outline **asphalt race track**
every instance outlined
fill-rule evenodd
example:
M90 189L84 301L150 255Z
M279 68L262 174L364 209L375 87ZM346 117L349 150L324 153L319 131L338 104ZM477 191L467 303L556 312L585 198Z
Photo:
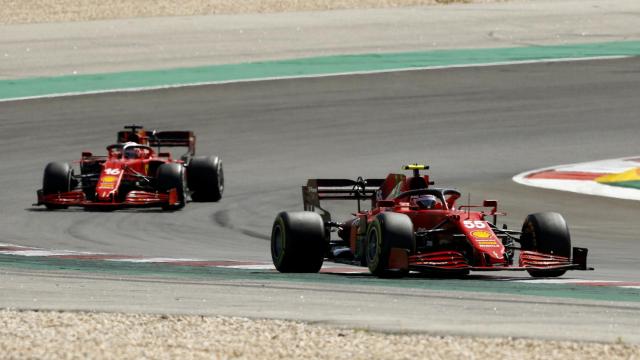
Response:
M45 248L160 257L270 261L268 238L272 221L279 210L301 210L300 186L311 177L382 177L409 162L429 163L436 185L455 187L471 195L471 203L480 203L484 198L499 199L500 207L510 215L503 220L512 228L518 228L527 214L539 211L560 211L569 222L574 246L589 247L592 272L575 272L565 276L581 279L640 281L640 224L640 203L524 187L513 182L510 177L523 171L558 164L637 155L640 130L640 59L626 59L451 69L219 85L134 93L95 95L2 103L0 110L0 199L0 242ZM220 154L224 159L226 187L222 202L213 204L191 203L182 211L167 214L158 210L89 212L78 209L51 212L31 205L41 184L42 170L48 161L72 161L85 149L100 154L123 125L132 123L160 129L188 129L196 132L198 154ZM264 314L249 306L244 313L255 316ZM283 317L311 318L286 312ZM525 273L508 274L526 277Z

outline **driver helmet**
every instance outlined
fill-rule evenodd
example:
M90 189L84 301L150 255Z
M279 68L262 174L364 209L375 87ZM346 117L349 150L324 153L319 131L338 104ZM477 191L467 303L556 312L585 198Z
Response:
M434 208L437 202L436 196L432 195L419 195L421 196L416 196L412 199L415 205L419 207L421 209L430 209Z
M142 154L141 149L137 148L129 148L125 150L125 158L130 159L136 159L141 158Z
M125 144L124 148L124 154L125 158L130 159L135 159L140 158L141 152L140 154L140 149L136 147L129 145L135 145L135 143L131 142L129 142Z

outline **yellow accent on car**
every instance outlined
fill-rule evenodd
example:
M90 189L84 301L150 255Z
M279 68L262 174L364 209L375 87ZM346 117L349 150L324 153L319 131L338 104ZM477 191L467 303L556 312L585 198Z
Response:
M408 164L403 167L403 170L423 170L427 169L427 167L426 165L418 164Z
M472 231L471 234L475 237L479 239L488 239L492 237L490 233L486 231L482 230L475 230L477 231Z

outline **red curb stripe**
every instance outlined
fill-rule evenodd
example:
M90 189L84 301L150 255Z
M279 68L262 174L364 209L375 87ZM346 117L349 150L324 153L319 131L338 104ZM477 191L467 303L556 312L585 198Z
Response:
M94 260L127 259L143 259L143 256L134 256L118 255L96 254L71 254L69 255L53 255L48 257L54 258L65 259L89 260Z
M531 179L545 179L568 180L582 180L586 181L593 180L603 175L607 175L607 173L586 172L568 171L564 171L548 170L527 175L526 178Z
M231 266L254 265L265 265L265 263L252 262L232 261L172 261L162 262L150 262L156 264L163 264L179 266L207 267L220 267Z

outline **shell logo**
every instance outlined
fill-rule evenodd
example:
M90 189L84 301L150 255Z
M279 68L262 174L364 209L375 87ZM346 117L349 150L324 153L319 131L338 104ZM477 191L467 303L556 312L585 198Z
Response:
M102 178L102 182L107 182L107 183L111 182L115 182L116 181L116 177L112 176L105 176Z
M482 230L475 230L477 231L472 231L471 234L472 235L476 238L481 239L488 239L492 238L492 234L490 232Z

